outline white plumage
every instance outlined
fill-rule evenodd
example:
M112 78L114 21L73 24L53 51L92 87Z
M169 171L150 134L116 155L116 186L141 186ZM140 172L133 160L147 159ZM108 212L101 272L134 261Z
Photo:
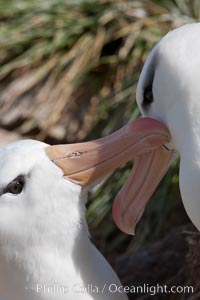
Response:
M1 189L0 204L1 217L0 222L0 296L5 300L13 299L17 300L62 299L80 300L103 299L127 299L123 294L111 293L106 288L104 294L91 293L91 286L86 286L93 283L93 287L103 288L102 284L114 284L121 285L116 275L104 258L91 243L85 218L85 202L84 197L79 186L63 178L63 172L50 161L44 151L47 145L36 141L27 140L12 143L0 149L0 185ZM20 194L4 193L5 187L19 175L25 176L24 188ZM47 287L54 285L54 291L59 288L55 284L59 285L61 291L60 295L49 289L50 293L47 291ZM71 287L65 296L61 289L65 286ZM83 293L77 292L83 285L88 290ZM43 283L46 287L46 291L39 289ZM74 287L75 293L69 292Z
M167 34L155 47L148 58L143 69L138 85L137 94L137 102L144 116L155 118L163 122L169 129L171 136L171 142L168 146L173 152L172 156L176 156L180 155L180 175L179 177L180 189L184 205L189 216L196 227L200 230L200 201L199 197L200 191L199 187L200 169L200 22L183 26ZM153 97L153 102L145 107L143 95L146 85L152 85Z

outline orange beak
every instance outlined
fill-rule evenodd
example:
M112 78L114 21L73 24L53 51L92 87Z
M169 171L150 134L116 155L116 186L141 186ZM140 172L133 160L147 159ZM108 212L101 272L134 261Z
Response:
M45 149L47 155L55 164L63 170L64 177L82 186L87 186L93 183L129 160L136 159L133 169L127 181L117 196L113 208L113 216L116 223L120 229L126 233L130 234L134 233L135 227L143 212L146 204L151 196L168 168L171 154L162 144L169 142L170 138L169 132L163 124L156 120L148 118L142 118L128 124L119 130L107 136L97 140L83 143L50 146Z

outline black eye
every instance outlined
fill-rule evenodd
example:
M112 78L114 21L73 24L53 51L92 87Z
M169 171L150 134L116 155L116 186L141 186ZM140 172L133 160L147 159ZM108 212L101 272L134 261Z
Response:
M18 176L17 178L12 181L12 182L8 184L4 191L4 193L19 194L22 192L23 188L25 183L24 176Z
M23 186L21 182L17 181L14 181L10 183L7 187L6 192L8 193L17 194L21 193L21 192L23 188Z
M144 91L143 99L143 103L146 107L147 106L152 103L154 99L153 98L153 94L152 85L150 85L146 87Z

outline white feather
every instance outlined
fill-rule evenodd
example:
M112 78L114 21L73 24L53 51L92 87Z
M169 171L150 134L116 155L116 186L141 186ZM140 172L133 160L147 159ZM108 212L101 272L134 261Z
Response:
M5 300L33 300L55 299L80 300L107 299L123 300L127 299L124 294L118 293L111 294L108 290L109 284L121 285L120 281L108 263L90 241L87 224L85 218L85 192L77 185L63 178L63 173L46 155L44 149L48 145L35 141L29 140L12 143L0 149L0 188L4 187L19 175L26 175L25 187L19 195L7 193L0 195L0 210L1 214L0 223L0 296ZM61 287L69 287L68 293L64 295L63 291L59 294L53 292L52 287L57 285ZM91 284L99 288L99 294L92 292ZM77 293L77 286L85 287L84 293ZM105 283L107 287L102 295L101 291ZM76 286L76 292L71 290Z
M196 23L183 26L169 33L155 46L145 64L138 84L137 93L137 101L141 111L144 116L155 118L165 123L169 129L172 138L171 142L168 146L180 154L180 188L183 201L187 212L192 221L200 231L200 200L199 196L200 160L200 23ZM147 108L142 104L144 91L145 87L151 83L153 86L153 103Z

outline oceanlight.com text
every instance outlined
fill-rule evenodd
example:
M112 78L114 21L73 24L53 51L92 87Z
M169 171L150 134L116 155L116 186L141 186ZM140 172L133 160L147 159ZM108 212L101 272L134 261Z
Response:
M170 286L157 284L155 285L151 285L149 284L125 286L113 284L105 284L101 286L97 286L93 284L81 285L83 284L77 283L70 285L68 284L64 285L60 285L56 283L50 285L37 283L35 287L26 287L27 290L33 290L37 293L43 293L51 295L64 295L73 293L74 294L82 293L82 294L86 293L91 294L100 294L109 293L113 294L117 293L136 294L134 295L141 294L148 294L152 296L159 294L194 294L194 286Z
M122 292L133 294L148 294L152 296L156 295L157 294L171 294L169 293L176 294L190 294L194 293L194 287L192 286L173 286L169 287L166 285L162 285L158 284L156 285L145 284L137 286L131 285L133 286L118 286L115 284L110 284L109 286L109 290L111 293L115 293L119 292L124 293Z

